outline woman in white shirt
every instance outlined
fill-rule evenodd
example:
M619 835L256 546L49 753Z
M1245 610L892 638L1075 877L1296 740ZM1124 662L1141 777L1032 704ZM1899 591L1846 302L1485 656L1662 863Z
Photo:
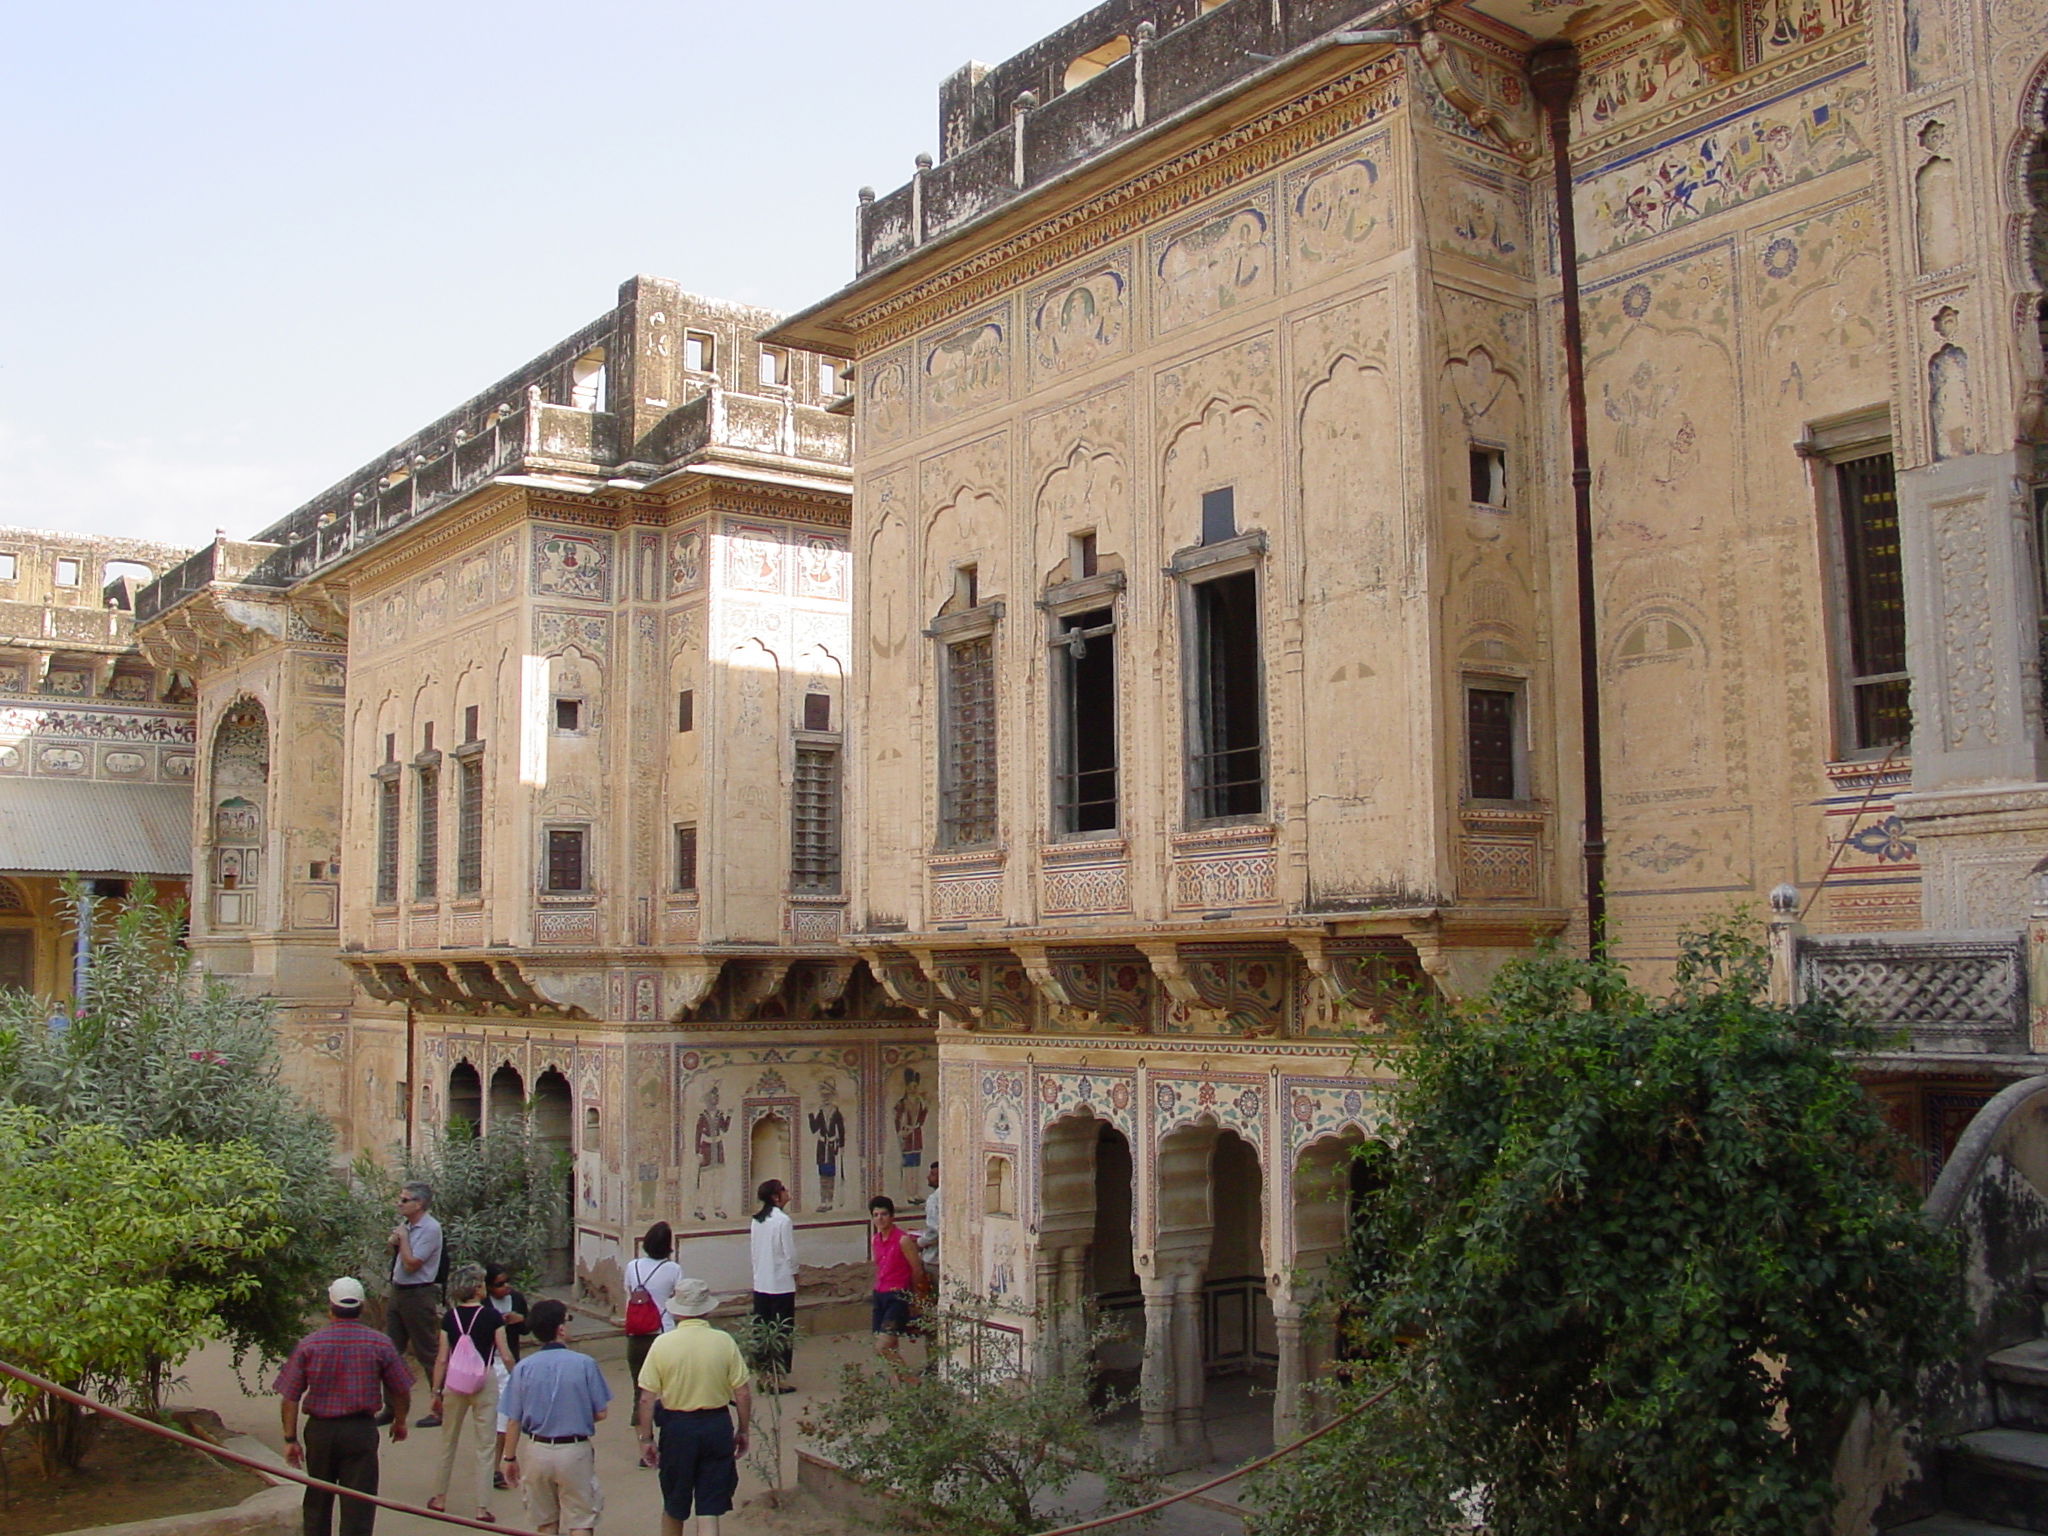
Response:
M624 1283L627 1296L631 1298L637 1289L644 1289L659 1314L659 1327L645 1333L635 1333L629 1317L627 1340L629 1375L635 1381L654 1339L675 1326L668 1303L683 1272L673 1258L673 1234L668 1222L657 1222L647 1232L641 1242L642 1255L627 1264Z
M795 1327L796 1256L792 1222L785 1209L790 1194L780 1180L767 1180L756 1191L761 1208L754 1214L750 1231L753 1316L766 1337L761 1364L776 1384L767 1389L786 1394L795 1390L786 1379L790 1371Z

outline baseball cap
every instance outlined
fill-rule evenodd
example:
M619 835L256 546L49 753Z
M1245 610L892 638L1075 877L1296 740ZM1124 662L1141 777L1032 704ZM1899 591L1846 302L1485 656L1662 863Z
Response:
M360 1281L351 1277L342 1277L334 1280L328 1288L328 1298L332 1306L360 1308L365 1302L365 1291Z

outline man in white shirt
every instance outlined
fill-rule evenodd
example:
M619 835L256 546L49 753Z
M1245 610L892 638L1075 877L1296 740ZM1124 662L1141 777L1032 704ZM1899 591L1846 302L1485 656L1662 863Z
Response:
M935 1160L928 1165L927 1177L928 1191L923 1208L923 1225L916 1238L919 1253L929 1275L936 1279L941 1225L941 1201L939 1163Z
M766 1381L763 1390L786 1394L796 1389L786 1380L790 1370L795 1326L796 1279L797 1263L792 1222L785 1209L790 1195L781 1181L771 1179L761 1184L756 1194L761 1206L751 1220L750 1243L754 1319L763 1339L760 1364Z

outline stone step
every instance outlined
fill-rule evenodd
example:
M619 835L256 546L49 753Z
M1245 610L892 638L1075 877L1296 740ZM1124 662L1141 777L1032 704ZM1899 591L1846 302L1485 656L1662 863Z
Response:
M1990 1523L1952 1514L1944 1513L1887 1530L1882 1536L2026 1536L2026 1533L2014 1527Z
M2005 1427L2048 1433L2048 1338L2039 1338L1995 1352L1986 1357L1986 1373L1991 1382L1998 1423Z
M2019 1429L1999 1428L1966 1434L1947 1446L1942 1457L1943 1503L1948 1509L1984 1521L2001 1522L2025 1531L2048 1533L2048 1435Z

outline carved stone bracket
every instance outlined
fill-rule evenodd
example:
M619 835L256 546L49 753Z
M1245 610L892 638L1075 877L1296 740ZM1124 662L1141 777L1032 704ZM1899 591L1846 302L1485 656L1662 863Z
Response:
M588 985L549 986L551 978L529 974L516 959L466 960L370 959L343 957L357 985L371 997L383 1002L404 1005L429 1013L587 1019L598 1017L602 1006L593 1007Z
M1422 32L1418 52L1442 96L1473 126L1519 160L1533 159L1539 147L1533 100L1524 88L1515 102L1489 84L1469 48L1433 28Z
M1033 986L1050 1007L1072 1009L1079 1006L1056 969L1050 950L1046 946L1019 944L1014 950L1025 973Z
M1033 987L1021 965L1008 952L924 953L919 958L942 992L963 1011L951 1015L970 1025L980 1023L1011 1032L1028 1031L1033 1023Z
M702 1005L716 984L724 967L724 959L717 957L702 957L667 965L664 970L664 997L670 1008L671 1022L684 1023L693 1011Z
M921 962L920 956L898 947L862 951L871 972L890 996L903 1005L928 1016L942 1013L965 1023L967 1011L941 990L934 977Z
M1335 939L1319 934L1291 934L1289 940L1311 974L1313 985L1327 1006L1350 1008L1377 1016L1400 999L1404 991L1419 984L1422 978L1416 962L1405 943Z
M1234 1033L1236 1027L1229 1010L1205 990L1195 968L1186 962L1177 944L1170 941L1139 940L1136 946L1145 957L1155 977L1173 1002L1186 1009L1200 1033Z
M749 1018L781 989L790 969L789 960L762 960L728 964L725 968L726 993L732 1020L741 1021Z

